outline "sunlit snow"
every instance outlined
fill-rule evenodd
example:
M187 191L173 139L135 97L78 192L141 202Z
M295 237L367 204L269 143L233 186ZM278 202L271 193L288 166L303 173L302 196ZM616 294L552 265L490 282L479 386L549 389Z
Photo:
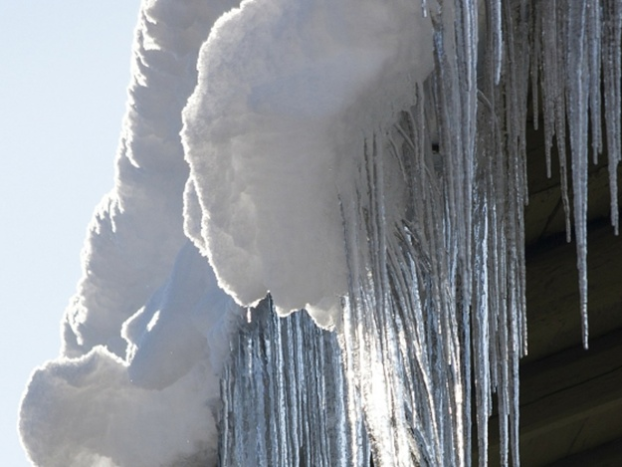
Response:
M347 272L338 196L351 196L356 161L361 156L365 137L371 137L374 131L384 131L392 125L399 110L412 103L415 83L422 81L433 70L432 25L415 2L363 0L314 1L248 1L219 20L199 56L199 83L185 108L182 138L191 170L187 195L199 198L185 214L200 235L198 241L210 259L221 284L242 306L254 305L270 291L277 310L284 314L306 307L321 326L332 327L339 321L340 300L347 290Z

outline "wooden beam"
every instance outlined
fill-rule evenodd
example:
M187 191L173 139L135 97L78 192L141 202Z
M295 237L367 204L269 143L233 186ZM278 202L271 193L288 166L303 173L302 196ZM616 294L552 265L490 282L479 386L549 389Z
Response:
M542 127L536 131L528 124L527 129L527 158L529 203L525 211L525 237L527 245L534 244L548 237L565 232L565 216L561 197L560 174L557 150L553 145L551 157L551 178L546 177L546 163L544 133ZM598 164L588 164L588 221L610 217L610 193L607 154L602 154L599 158ZM618 168L618 179L622 178L622 164ZM569 178L569 195L572 201L572 186Z
M581 343L581 321L579 307L578 273L576 267L576 244L567 244L563 235L546 240L527 250L527 301L529 352L524 361L531 362ZM613 230L608 221L602 221L591 224L588 234L588 296L590 339L594 339L622 326L622 237L614 235Z
M587 352L579 348L572 349L527 367L522 371L521 384L521 439L526 441L533 437L553 431L562 426L598 413L622 409L622 332L618 331L594 343L594 348Z
M548 467L584 467L588 466L593 467L617 467L622 466L622 438L618 438L610 442L587 451L581 453L566 457L549 465Z
M589 352L579 347L568 350L521 368L521 418L520 429L521 455L524 466L543 466L556 460L602 443L622 434L622 329L595 341ZM493 416L490 435L491 446L489 457L492 465L498 465L498 420Z

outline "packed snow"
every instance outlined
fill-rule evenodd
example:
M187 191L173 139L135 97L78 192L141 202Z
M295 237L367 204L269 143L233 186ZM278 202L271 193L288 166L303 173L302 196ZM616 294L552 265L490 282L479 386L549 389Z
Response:
M190 232L212 262L221 286L243 306L256 305L269 291L280 315L306 308L320 326L331 328L338 324L341 298L347 293L347 274L339 196L349 196L353 189L353 176L366 140L392 126L398 111L412 103L415 84L426 78L433 69L432 27L429 18L424 18L417 2L361 0L248 1L219 19L198 57L199 83L184 110L183 144L191 170L187 198L198 198L187 203L186 220L195 227Z
M218 287L210 265L183 233L183 191L188 172L179 135L182 109L195 86L197 53L215 20L238 3L225 1L162 0L144 2L135 35L133 77L116 166L116 187L100 204L91 223L83 252L84 275L63 319L63 348L59 358L34 371L20 409L20 432L29 457L37 465L67 467L92 465L126 467L172 465L185 459L214 463L217 440L215 417L218 408L220 371L228 350L229 335L240 312L235 302Z
M493 392L497 392L501 463L518 465L518 360L526 351L523 207L527 200L525 123L530 78L541 96L547 152L571 130L569 165L563 144L559 151L568 233L573 215L587 344L586 209L587 144L591 137L594 152L609 148L613 222L617 229L617 165L620 159L620 132L622 8L617 0L528 2L401 0L144 0L136 33L132 83L117 163L116 187L95 212L83 253L84 276L64 316L62 355L34 372L21 406L20 431L29 456L36 465L124 467L194 465L266 465L367 466L372 455L375 465L472 465L473 444L486 453ZM601 91L604 95L606 133L600 126ZM572 176L572 194L566 181L568 167Z
M116 466L151 467L157 465L169 465L181 458L199 455L208 463L213 463L216 457L217 432L215 422L219 397L219 377L224 359L229 351L229 337L240 311L231 298L221 291L208 264L189 241L181 251L170 278L145 306L124 323L122 333L128 344L128 357L124 361L102 346L97 346L80 358L62 358L47 364L35 372L23 403L20 426L28 444L30 456L35 464L53 467L96 465L106 459Z

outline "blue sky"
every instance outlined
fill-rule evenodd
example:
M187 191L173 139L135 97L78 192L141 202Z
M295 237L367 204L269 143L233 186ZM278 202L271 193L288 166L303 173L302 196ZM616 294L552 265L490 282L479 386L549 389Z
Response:
M17 412L21 394L34 367L57 355L60 344L59 325L62 313L80 278L80 252L88 223L97 203L113 185L114 159L120 132L130 74L130 62L133 31L137 17L140 0L110 0L106 2L89 2L74 0L56 2L0 0L0 155L2 162L0 173L0 298L2 322L0 326L0 367L3 371L0 389L0 429L1 445L0 464L9 467L29 466L16 433Z

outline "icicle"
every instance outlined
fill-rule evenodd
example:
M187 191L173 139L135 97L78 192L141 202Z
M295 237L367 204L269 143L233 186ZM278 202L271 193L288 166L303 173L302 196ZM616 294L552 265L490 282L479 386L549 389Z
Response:
M368 465L370 453L376 466L471 466L472 444L476 444L479 467L488 466L488 430L495 392L498 404L501 464L519 467L519 360L527 351L525 285L524 206L528 199L526 168L526 126L530 81L535 125L542 111L547 173L550 178L552 150L557 149L567 236L570 241L572 215L576 238L585 346L587 342L587 173L589 137L594 157L602 150L600 81L602 72L612 203L612 221L617 228L617 169L622 148L620 139L622 4L616 0L551 0L544 2L486 0L487 30L482 32L482 47L478 48L478 1L443 1L443 9L432 9L422 0L422 14L430 15L434 26L435 71L425 84L415 85L415 106L403 110L394 130L380 130L363 142L354 191L339 194L349 281L338 336L316 330L302 313L279 321L265 303L242 331L228 373L223 384L222 457L233 464L248 461L248 445L254 446L268 465L284 465L287 459L302 465ZM390 171L398 171L407 199L402 218L392 224L386 204ZM568 178L568 155L573 187L571 211ZM472 412L477 426L477 442L471 440ZM337 417L331 420L322 409L328 402ZM251 422L236 417L249 409Z
M487 37L486 48L489 55L487 58L489 71L495 85L499 84L501 78L503 54L503 41L502 8L500 0L486 0L485 7L485 12ZM479 5L475 2L471 2L471 7L475 8Z
M542 22L540 17L534 15L534 19L532 22L532 29L530 33L530 37L532 44L532 50L530 54L531 61L530 66L531 77L532 109L531 113L533 117L533 126L535 130L539 130L539 119L540 115L539 100L540 95L539 90L539 80L542 33ZM550 167L547 167L550 173Z
M566 72L565 41L567 36L565 23L563 20L566 8L562 0L552 0L548 2L536 2L536 15L542 23L542 41L541 56L543 109L544 119L545 149L547 168L547 176L551 178L551 149L553 145L553 137L557 142L557 148L560 171L560 180L562 199L562 203L564 210L567 241L571 241L571 217L567 169L566 140L566 101L564 79Z
M606 130L611 206L611 221L617 235L619 231L619 218L617 168L622 156L622 140L621 135L622 123L620 113L622 102L622 3L616 0L604 0L602 51Z
M590 80L586 49L587 41L587 3L570 1L568 5L567 29L568 33L566 55L568 59L567 78L567 88L569 105L568 112L568 120L572 158L572 171L575 238L577 246L577 264L579 271L580 304L583 326L583 344L587 349L588 343L587 300L587 210L588 138L588 109L589 87Z
M589 80L589 91L590 123L591 130L593 159L594 164L598 164L598 156L602 152L601 93L601 85L602 81L601 74L602 12L600 0L588 0L586 7L586 42L588 58Z
M293 465L334 466L366 466L369 461L369 453L359 410L354 420L348 416L347 407L350 394L348 380L343 373L340 348L335 334L321 330L302 312L286 318L278 318L269 299L252 311L252 322L240 324L240 332L232 347L232 357L226 368L221 387L222 411L220 425L220 451L221 465L289 466ZM352 425L359 427L354 438L349 430Z

